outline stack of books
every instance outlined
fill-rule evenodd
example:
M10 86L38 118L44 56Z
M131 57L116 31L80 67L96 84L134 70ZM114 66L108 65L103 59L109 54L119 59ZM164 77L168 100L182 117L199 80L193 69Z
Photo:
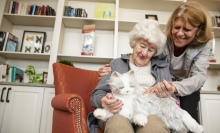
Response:
M64 16L79 17L83 17L87 18L88 15L87 14L85 10L86 9L78 8L74 8L70 6L65 6L64 12Z
M11 1L9 9L9 11L7 11L11 14L15 14L28 15L43 15L52 16L56 16L56 13L54 9L48 5L44 5L40 6L35 4L31 5L27 3L24 3L15 1Z
M21 69L17 67L8 65L9 64L0 64L0 81L3 82L23 82L24 75L24 71Z
M0 31L0 51L8 51L13 52L17 51L18 42L18 38L11 33L10 32Z

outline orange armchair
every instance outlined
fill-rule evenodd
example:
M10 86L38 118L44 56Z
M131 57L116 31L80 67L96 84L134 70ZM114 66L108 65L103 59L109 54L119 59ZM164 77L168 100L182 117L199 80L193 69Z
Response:
M52 100L51 102L53 109L54 107L53 116L52 133L89 133L86 121L88 113L94 110L94 108L90 105L90 101L91 93L98 83L99 79L99 75L97 71L86 70L70 66L65 65L60 63L54 63L53 66L54 77L55 91L55 96Z

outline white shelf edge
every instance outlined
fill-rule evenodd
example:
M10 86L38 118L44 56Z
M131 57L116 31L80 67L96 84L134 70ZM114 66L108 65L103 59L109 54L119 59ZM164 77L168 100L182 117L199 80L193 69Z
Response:
M28 53L16 52L0 51L0 56L1 56L7 59L19 59L34 60L40 60L49 61L50 55L51 54L39 53Z
M110 61L114 58L112 57L113 58L109 57L105 57L91 56L76 56L68 55L58 54L57 57L59 60L66 60L74 62L89 63L102 63L100 64L106 63L110 63Z

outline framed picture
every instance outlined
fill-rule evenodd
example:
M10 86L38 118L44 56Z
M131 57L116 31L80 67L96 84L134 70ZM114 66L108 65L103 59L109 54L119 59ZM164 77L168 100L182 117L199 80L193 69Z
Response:
M219 27L220 27L220 16L215 16L216 22L216 26Z
M152 15L146 14L145 17L147 19L151 19L159 21L158 20L157 15Z
M20 51L26 53L43 53L44 49L44 45L46 38L46 32L34 31L24 31L22 40L21 49Z
M42 83L45 84L47 83L47 80L48 72L43 72L43 79Z

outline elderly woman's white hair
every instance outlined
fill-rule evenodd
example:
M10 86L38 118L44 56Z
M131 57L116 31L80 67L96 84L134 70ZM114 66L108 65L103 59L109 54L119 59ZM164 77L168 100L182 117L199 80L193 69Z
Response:
M153 56L156 56L162 53L164 49L166 42L167 37L166 36L161 30L159 26L159 25L158 21L150 19L144 19L136 24L130 32L129 35L129 42L132 49L135 45L137 40L141 38L148 40L149 43L156 45L157 49L155 55Z

